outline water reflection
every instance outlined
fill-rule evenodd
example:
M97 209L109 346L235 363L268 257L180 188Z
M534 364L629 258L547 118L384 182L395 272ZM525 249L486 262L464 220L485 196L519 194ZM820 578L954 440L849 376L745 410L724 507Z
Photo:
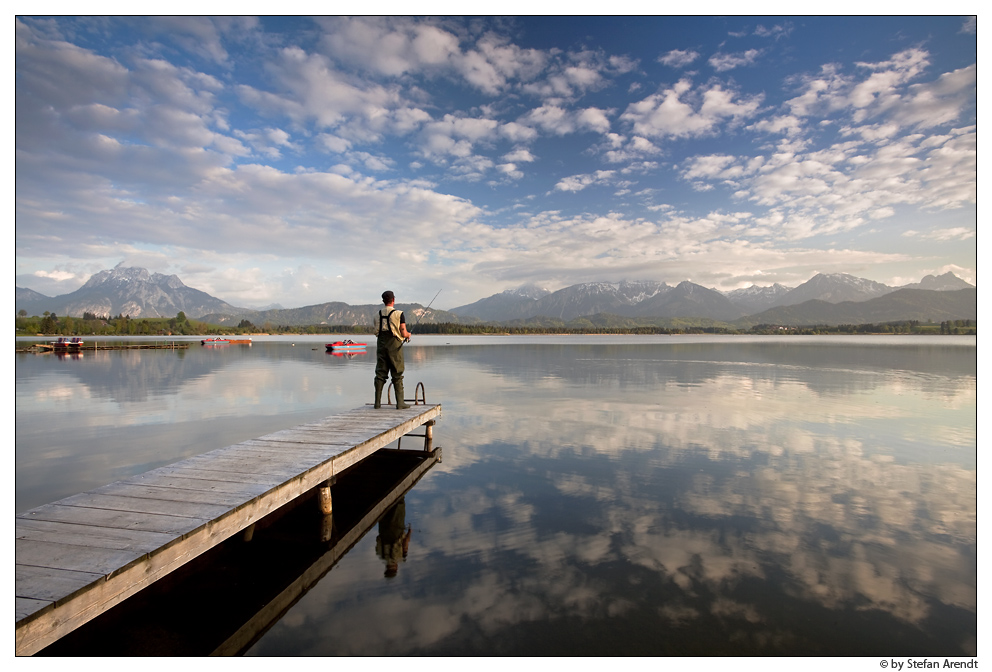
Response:
M976 650L976 353L973 339L773 339L769 340L587 339L471 341L413 347L406 354L411 379L424 381L430 400L444 403L444 416L435 431L447 447L444 465L406 497L404 522L417 544L393 578L383 581L384 560L370 534L251 648L253 655L481 654L502 655L964 655ZM261 372L245 361L203 377L205 391L236 384L246 426L261 409L261 399L298 396L301 377L317 382L328 406L354 407L354 396L370 391L372 363L346 361L338 368L283 347ZM55 382L37 387L53 404L61 403ZM183 396L198 385L182 381Z
M780 365L764 350L726 348L707 361L699 349L627 348L620 352L559 348L458 348L451 353L459 375L445 377L445 419L439 429L459 447L447 454L446 473L415 494L424 516L417 550L431 558L431 565L410 567L401 598L354 574L348 585L328 584L318 603L297 605L298 613L257 644L255 654L285 653L300 644L291 622L321 629L306 654L356 654L379 650L442 654L749 654L902 655L975 652L976 584L975 372L973 351L940 352L928 346L894 352L878 349L815 351L807 367L796 352L783 353ZM382 621L388 613L391 625L370 633L356 624ZM347 601L348 622L333 616L346 606ZM431 353L442 367L445 352ZM427 379L436 372L427 358Z
M250 540L239 534L40 652L41 656L118 655L235 655L244 651L341 560L357 542L379 523L380 537L399 528L395 553L385 550L390 562L401 562L408 552L410 532L404 535L405 495L441 458L441 451L381 450L345 474L333 485L334 515L325 517L318 509L315 491L254 524Z
M406 525L405 520L406 513L405 502L402 498L388 511L382 517L379 522L378 535L376 539L376 553L385 563L384 577L393 579L397 574L400 562L405 562L408 554L413 529Z

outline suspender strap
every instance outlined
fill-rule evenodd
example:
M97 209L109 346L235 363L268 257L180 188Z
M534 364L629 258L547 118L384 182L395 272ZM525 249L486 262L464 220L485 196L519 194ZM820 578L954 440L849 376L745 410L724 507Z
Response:
M379 311L379 328L378 333L380 334L387 333L396 336L392 328L390 318L393 313L398 311L394 308L385 315L382 314L382 310Z

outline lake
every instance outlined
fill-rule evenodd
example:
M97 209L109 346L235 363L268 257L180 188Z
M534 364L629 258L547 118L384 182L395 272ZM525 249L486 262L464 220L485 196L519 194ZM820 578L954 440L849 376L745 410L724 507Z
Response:
M321 655L964 656L977 651L977 363L974 337L420 336L406 346L407 396L423 381L428 402L444 405L433 439L444 455L404 497L400 523L410 531L408 552L392 577L376 548L376 529L367 534L243 653L256 656ZM137 473L371 402L375 352L336 358L322 344L339 337L255 337L253 346L86 352L80 357L16 354L15 509L19 512Z

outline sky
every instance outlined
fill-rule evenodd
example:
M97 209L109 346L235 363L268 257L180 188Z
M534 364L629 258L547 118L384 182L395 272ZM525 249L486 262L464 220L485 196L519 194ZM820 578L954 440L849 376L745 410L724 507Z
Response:
M52 296L75 291L94 273L121 264L179 276L184 283L242 308L297 307L331 301L373 304L387 288L406 301L448 309L530 283L552 290L583 282L642 280L695 283L725 291L755 285L797 286L818 273L845 273L897 286L949 271L977 285L976 17L441 17L29 17L15 17L15 284Z

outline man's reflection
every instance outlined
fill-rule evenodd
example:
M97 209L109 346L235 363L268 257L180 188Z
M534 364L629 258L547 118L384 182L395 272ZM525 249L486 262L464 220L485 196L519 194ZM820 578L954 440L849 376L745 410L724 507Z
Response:
M405 498L401 498L379 521L379 534L376 540L376 554L385 561L386 568L384 574L385 578L392 578L397 575L399 562L406 560L412 532L411 528L405 525Z

